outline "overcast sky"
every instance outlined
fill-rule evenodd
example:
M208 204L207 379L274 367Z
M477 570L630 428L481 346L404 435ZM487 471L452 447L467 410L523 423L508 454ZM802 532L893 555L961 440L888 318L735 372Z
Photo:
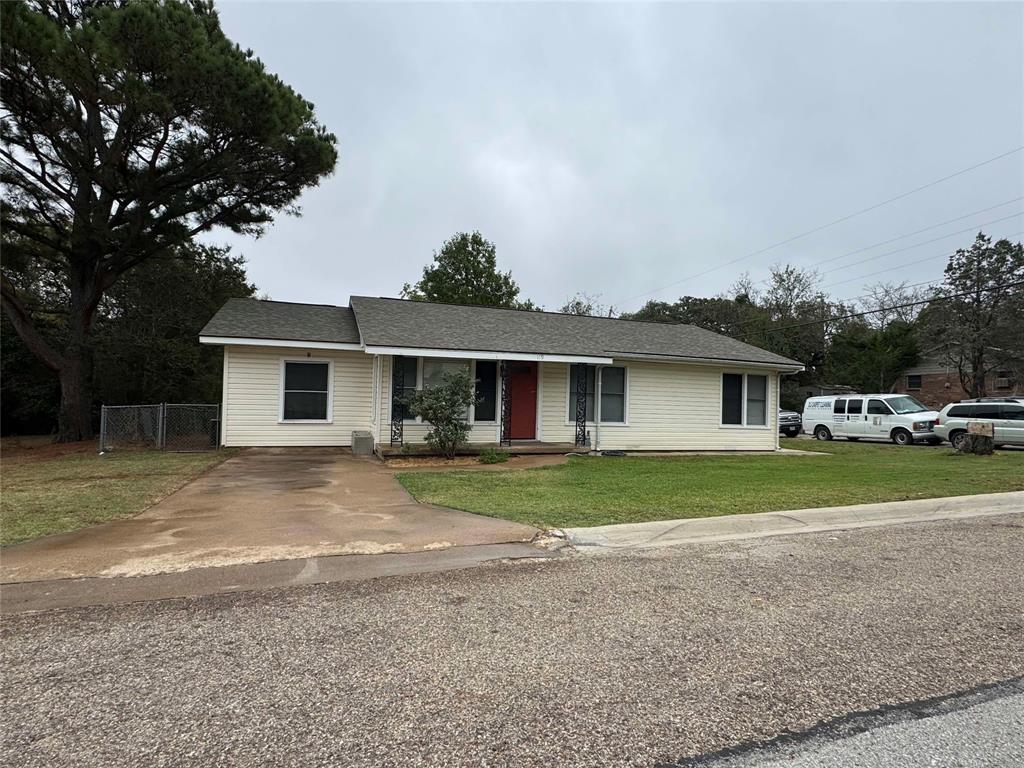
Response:
M398 4L221 2L223 29L315 105L319 120L339 137L340 161L334 175L301 197L302 218L281 217L261 240L215 235L248 258L250 276L262 291L279 300L346 304L350 294L397 295L404 281L414 281L440 244L455 231L478 229L496 245L500 268L511 271L526 297L554 310L575 291L587 291L628 312L648 299L725 292L743 270L762 280L773 263L821 264L822 285L837 298L854 297L879 279L918 282L940 277L947 253L974 240L970 233L935 238L999 219L984 230L1018 239L1024 227L1024 192L1024 152L1019 152L835 226L725 267L735 259L1024 145L1024 4ZM987 211L849 257L842 254L990 207Z

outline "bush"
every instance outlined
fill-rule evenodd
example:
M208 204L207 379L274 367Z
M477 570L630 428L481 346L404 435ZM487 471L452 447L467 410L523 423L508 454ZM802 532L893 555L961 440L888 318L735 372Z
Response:
M440 385L418 391L406 398L405 403L412 414L421 418L432 426L425 438L430 447L447 458L453 458L458 449L466 443L470 427L468 420L469 407L476 402L475 383L467 371L445 372Z
M502 451L498 451L492 448L485 448L480 452L478 461L482 464L494 464L506 462L509 458L509 453Z

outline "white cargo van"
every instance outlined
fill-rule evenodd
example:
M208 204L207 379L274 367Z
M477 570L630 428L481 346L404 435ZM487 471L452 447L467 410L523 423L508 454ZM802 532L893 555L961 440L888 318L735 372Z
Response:
M938 415L911 396L896 394L849 394L851 395L811 397L804 404L802 424L804 433L813 434L818 440L830 440L834 437L844 437L850 440L869 439L888 439L899 445L910 445L917 440L924 440L932 444L943 442L933 431Z

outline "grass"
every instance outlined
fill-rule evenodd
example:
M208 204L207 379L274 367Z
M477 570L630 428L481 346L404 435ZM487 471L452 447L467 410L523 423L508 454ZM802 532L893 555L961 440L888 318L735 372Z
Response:
M51 534L62 533L115 519L134 516L231 455L233 451L197 453L175 453L155 451L130 451L99 456L95 451L95 442L76 449L52 445L52 450L40 441L22 438L17 446L5 440L0 478L0 543L5 546Z
M818 507L1019 490L1024 490L1024 452L1003 451L989 457L956 454L948 447L898 447L884 444L800 441L799 448L822 454L814 457L785 455L645 457L572 457L567 465L511 472L400 473L398 480L420 501L543 527L577 527Z

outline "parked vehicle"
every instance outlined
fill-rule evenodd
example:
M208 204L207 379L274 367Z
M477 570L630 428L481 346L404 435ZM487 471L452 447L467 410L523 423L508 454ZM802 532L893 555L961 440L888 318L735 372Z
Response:
M1024 445L1024 398L986 398L980 400L968 401L947 405L939 413L939 418L935 428L935 434L951 443L955 448L959 448L967 433L967 423L972 422L989 422L993 424L993 437L995 445Z
M802 430L802 418L800 414L793 411L783 410L779 410L778 416L779 430L780 433L790 438L794 438L798 436Z
M861 439L888 439L899 445L910 445L921 439L937 446L942 440L932 430L939 415L911 396L899 394L853 394L851 395L812 397L805 402L802 420L803 430L821 440L830 440L834 437L844 437L852 442Z

